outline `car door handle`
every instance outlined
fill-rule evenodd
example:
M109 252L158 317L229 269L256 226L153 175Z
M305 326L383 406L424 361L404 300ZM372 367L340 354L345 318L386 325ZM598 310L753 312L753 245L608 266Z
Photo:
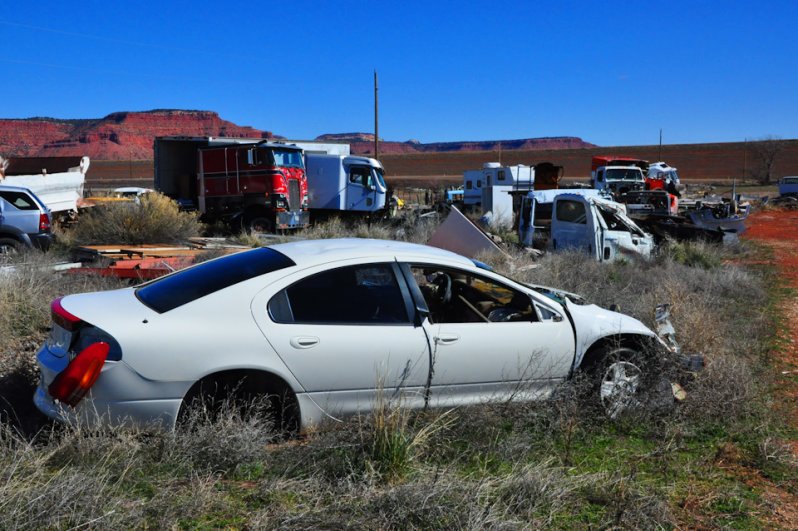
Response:
M455 334L444 334L434 338L436 343L445 345L450 344L457 342L460 338L460 336Z
M292 347L299 349L306 349L311 348L317 345L320 341L318 337L308 336L300 336L291 338L289 342Z

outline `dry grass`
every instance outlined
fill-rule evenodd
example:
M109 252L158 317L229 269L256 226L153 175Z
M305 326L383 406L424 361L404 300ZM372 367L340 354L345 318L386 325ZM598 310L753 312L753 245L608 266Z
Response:
M86 215L82 217L73 229L72 238L74 243L82 245L87 244L113 244L180 243L201 233L201 226L196 213L180 211L176 202L161 194L151 193L140 197L140 203L112 203L95 207Z
M651 262L598 264L578 254L549 255L533 264L528 257L487 258L496 268L520 280L575 291L602 305L619 303L623 311L652 325L654 305L670 301L678 337L686 351L706 354L709 366L688 383L688 399L673 411L651 411L609 421L584 401L586 382L581 378L561 388L550 401L539 403L493 403L449 412L411 412L384 402L371 416L351 419L302 439L275 444L272 429L261 417L237 415L238 407L212 420L198 413L177 433L147 432L132 428L97 430L83 427L55 429L35 417L29 400L35 380L33 356L47 333L50 300L66 293L115 288L121 284L101 278L61 276L42 269L40 255L25 256L32 264L0 278L0 406L7 402L0 423L0 528L27 529L87 527L93 528L442 529L592 528L647 529L680 526L681 493L704 489L735 505L732 517L720 506L702 506L704 520L719 526L754 526L745 511L753 512L753 495L714 464L712 455L729 440L751 451L750 460L768 468L794 466L766 411L767 397L757 363L769 336L766 293L762 278L729 262L745 249L720 250L697 246L667 249ZM434 220L406 218L387 225L328 223L303 232L308 237L379 237L424 242L435 226Z

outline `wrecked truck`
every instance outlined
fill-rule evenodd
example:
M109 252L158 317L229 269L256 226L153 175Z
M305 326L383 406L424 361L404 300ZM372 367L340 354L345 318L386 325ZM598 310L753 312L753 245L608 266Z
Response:
M612 261L622 257L650 258L654 245L653 237L644 231L626 215L624 205L608 200L599 190L577 189L531 191L522 199L518 230L519 239L523 246L554 250L573 248L583 250L599 261Z

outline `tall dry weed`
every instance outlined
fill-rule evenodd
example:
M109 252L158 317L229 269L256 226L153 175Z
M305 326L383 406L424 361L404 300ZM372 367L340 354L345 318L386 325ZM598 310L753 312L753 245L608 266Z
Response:
M112 203L95 207L87 214L81 217L73 230L73 239L76 244L113 244L180 243L200 234L201 226L196 213L180 211L176 202L165 196L155 192L141 196L139 203Z

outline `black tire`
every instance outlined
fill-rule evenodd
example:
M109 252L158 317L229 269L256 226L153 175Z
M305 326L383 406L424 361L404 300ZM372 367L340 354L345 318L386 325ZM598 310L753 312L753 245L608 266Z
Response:
M243 225L242 227L244 231L250 234L257 233L274 233L275 225L273 220L269 216L260 214L255 214L251 215L243 216Z
M631 348L618 346L606 348L591 372L594 379L594 389L595 395L601 408L607 416L613 419L630 410L639 408L640 404L639 397L644 383L646 363L640 352Z
M675 403L670 382L654 356L647 356L639 349L627 346L608 346L595 358L596 362L589 369L593 384L591 393L594 401L609 418L615 419L625 414L637 412L664 412L672 409Z
M234 384L222 381L211 380L200 382L194 386L184 398L177 416L177 428L182 429L190 429L193 424L199 422L217 422L223 415L236 414L243 419L259 416L275 435L288 436L298 433L298 408L295 397L287 390L280 390L271 392L253 389L245 379Z
M22 243L12 238L4 237L0 237L0 256L5 255L14 255L19 254L22 248Z

